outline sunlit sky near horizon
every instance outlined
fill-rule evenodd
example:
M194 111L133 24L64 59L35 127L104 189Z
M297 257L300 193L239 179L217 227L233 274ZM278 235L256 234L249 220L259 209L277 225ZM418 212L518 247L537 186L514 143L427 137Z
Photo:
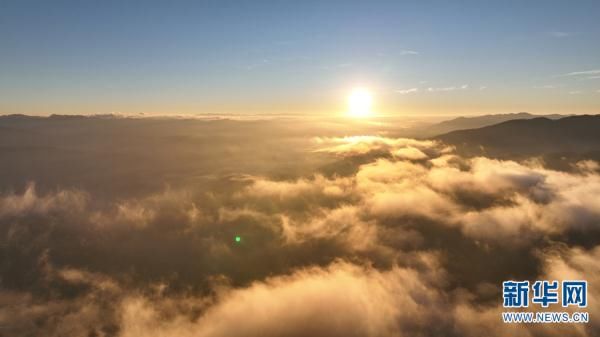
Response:
M347 94L355 87L367 87L373 96L373 111L382 114L476 114L527 111L533 113L600 113L600 1L218 1L9 1L0 1L0 114L92 114L113 113L180 114L207 113L325 114L345 111Z

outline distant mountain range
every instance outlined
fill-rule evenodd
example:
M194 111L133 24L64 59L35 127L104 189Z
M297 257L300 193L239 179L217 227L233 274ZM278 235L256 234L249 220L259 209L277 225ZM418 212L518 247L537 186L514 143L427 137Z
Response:
M424 126L414 134L418 137L431 137L447 133L453 131L479 128L496 124L511 120L517 120L538 118L542 117L550 119L558 119L568 116L566 115L553 114L547 115L536 115L524 112L517 113L498 114L469 117L460 117L445 121L435 124Z
M453 131L433 138L456 146L461 153L467 155L482 155L498 157L508 157L515 158L533 156L562 157L566 156L596 159L600 158L600 115L579 115L557 119L543 118L509 120L498 124L475 129Z

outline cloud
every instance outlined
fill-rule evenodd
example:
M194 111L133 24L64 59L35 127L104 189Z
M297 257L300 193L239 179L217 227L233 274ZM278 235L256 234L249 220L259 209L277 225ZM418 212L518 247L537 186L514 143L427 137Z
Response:
M482 306L477 306L461 299L454 308L454 314L457 330L461 336L475 337L483 335L497 337L511 335L560 337L558 336L595 336L600 328L597 322L590 319L590 324L575 326L567 324L560 325L556 324L537 324L523 325L503 324L499 318L504 309L498 304ZM558 248L538 252L542 263L542 272L536 279L543 280L574 280L579 279L588 280L588 284L600 284L600 271L596 262L600 255L600 245L595 248L590 250L584 250L580 248ZM600 307L594 298L600 296L596 288L588 286L588 306L585 310L592 318L600 313ZM578 309L568 308L561 308L561 310L572 312Z
M372 214L385 217L422 216L450 226L458 226L466 236L491 242L510 242L527 244L541 235L553 235L563 233L568 230L592 230L590 219L598 219L599 214L595 210L598 205L580 198L585 193L596 193L591 191L600 188L600 179L595 174L582 176L544 169L536 166L529 166L511 161L501 161L484 158L476 158L464 161L451 156L442 144L430 143L418 149L406 142L369 139L368 143L354 142L348 143L357 146L327 148L331 151L346 153L358 149L358 153L367 153L366 148L390 151L393 157L378 160L360 167L356 175L356 186ZM482 208L469 204L476 200L498 201ZM422 163L417 161L430 159ZM591 161L587 166L592 167Z
M72 212L81 211L87 204L89 196L85 192L74 190L62 190L42 196L37 195L35 184L29 183L26 187L24 192L20 195L13 193L5 195L0 199L0 217L17 216L25 214L46 214L50 212L61 212L59 211Z
M575 163L574 166L578 169L585 173L592 173L600 170L600 165L598 162L591 160L583 160Z
M403 50L398 53L402 56L409 55L418 55L419 53L419 52L412 50Z
M264 67L269 65L272 61L268 59L264 58L257 61L252 62L254 63L249 63L244 65L243 68L247 70L254 70L258 68Z
M579 71L567 73L562 76L573 76L590 75L595 75L600 74L600 70L598 69L595 70Z
M310 268L299 270L291 275L275 277L226 294L199 319L191 320L184 316L176 316L165 322L156 303L140 300L123 303L123 336L231 336L242 332L246 336L362 336L366 335L391 336L401 332L409 333L413 331L433 333L446 324L443 316L444 296L429 286L437 279L430 279L413 269L395 267L388 271L382 272L375 269L339 262L324 268ZM428 323L434 319L439 322L436 328ZM435 257L421 256L420 260L427 261ZM440 274L432 270L433 275Z
M392 153L394 156L403 159L414 160L425 159L429 156L422 151L417 148L409 146L407 147L401 148L394 151Z
M549 279L588 280L588 305L587 309L592 317L600 315L600 303L597 298L600 298L600 292L598 288L591 285L600 284L600 267L597 262L600 257L600 245L588 250L579 247L565 248L564 247L551 250L543 254L544 266L544 277ZM596 330L600 329L600 324L596 321L590 321L590 330Z
M415 93L419 91L419 88L415 88L417 87L413 88L407 89L402 89L396 90L396 92L404 95L405 94Z
M406 138L399 138L395 139L375 136L351 136L351 137L315 138L314 141L319 147L315 152L324 152L342 155L357 155L383 151L388 152L408 146L423 150L427 149L438 150L437 142L429 140L418 140ZM449 151L450 149L442 146L441 151Z
M559 38L563 38L572 36L573 34L571 33L559 31L554 31L549 33L552 37Z
M469 88L470 87L466 84L464 84L460 86L441 87L435 88L436 87L431 87L427 88L427 91L432 92L442 92L460 90L464 90Z

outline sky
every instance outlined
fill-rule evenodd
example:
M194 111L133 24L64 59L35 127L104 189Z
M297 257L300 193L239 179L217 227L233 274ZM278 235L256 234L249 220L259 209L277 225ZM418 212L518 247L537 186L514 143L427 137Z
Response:
M448 115L519 112L544 113L600 113L600 1L202 1L19 1L5 0L0 3L0 114L22 113L36 115L61 114L335 114L344 111L347 94L355 87L367 87L374 97L374 112L393 115Z

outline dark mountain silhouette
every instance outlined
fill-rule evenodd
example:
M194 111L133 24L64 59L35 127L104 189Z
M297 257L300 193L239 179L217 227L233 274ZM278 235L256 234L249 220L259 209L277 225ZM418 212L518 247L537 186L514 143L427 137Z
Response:
M453 131L434 138L456 146L461 153L467 155L483 155L506 158L515 158L535 156L542 156L552 159L570 157L598 159L600 155L600 115L582 115L567 117L555 120L548 118L540 118L512 120L490 126L476 129Z
M439 123L422 127L416 135L422 137L431 137L447 133L458 130L462 130L479 128L496 124L511 120L531 119L543 117L551 119L557 119L565 117L565 115L554 114L548 115L536 115L525 112L518 112L520 113L497 114L468 117L460 117L440 122Z

